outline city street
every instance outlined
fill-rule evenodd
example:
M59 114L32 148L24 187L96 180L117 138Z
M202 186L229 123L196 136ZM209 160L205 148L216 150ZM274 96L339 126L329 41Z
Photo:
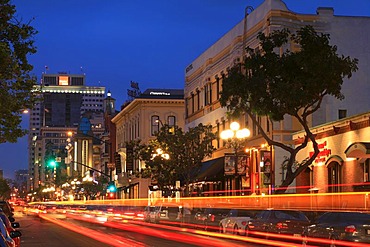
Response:
M26 216L17 211L16 216L16 221L20 223L21 227L20 229L22 233L21 242L21 247L49 246L53 247L76 246L80 247L128 246L179 246L183 247L200 246L260 246L257 245L208 237L176 232L153 229L153 231L161 232L158 237L154 237L149 234L144 233L151 230L141 227L143 233L132 231L127 231L120 229L107 227L100 224L95 224L78 221L69 218L65 219L57 219L58 224L49 221L35 216ZM169 233L170 239L164 238ZM189 244L192 240L194 244ZM178 237L181 233L182 237ZM75 231L80 231L79 233Z

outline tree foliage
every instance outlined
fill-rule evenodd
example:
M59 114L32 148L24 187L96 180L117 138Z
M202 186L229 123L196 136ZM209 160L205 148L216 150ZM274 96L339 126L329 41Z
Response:
M149 174L157 181L160 186L174 186L176 180L180 180L186 188L191 181L200 169L204 158L211 155L215 149L212 144L212 141L217 137L212 131L212 126L200 124L198 126L191 128L185 132L180 127L164 125L156 135L156 139L144 148L140 158L145 161L147 168L145 172L148 176Z
M224 76L222 92L220 102L223 107L227 107L228 113L232 116L237 116L246 113L257 126L262 135L270 145L274 145L283 149L290 153L286 175L281 185L284 189L293 182L296 176L308 167L316 157L319 152L318 146L309 128L308 117L318 110L325 96L331 96L340 100L344 98L341 90L344 78L350 78L353 72L357 71L357 59L338 55L336 46L330 44L330 36L326 34L318 34L311 25L300 28L294 35L287 29L275 31L268 35L262 33L258 34L259 45L260 51L250 48L246 48L247 55L242 64L238 64L229 69L228 74ZM296 119L306 133L303 143L294 148L281 142L274 141L266 133L256 119L256 115L265 116L274 121L282 121L287 114ZM296 156L299 151L306 147L310 140L315 150L314 155L300 165L297 169L293 168L296 161ZM288 47L298 47L297 51L283 50Z
M1 200L5 200L10 198L11 189L8 183L5 179L0 179L0 198Z
M36 77L29 75L33 67L28 61L27 55L36 53L36 49L33 38L37 32L29 23L25 24L15 18L16 11L15 6L11 4L9 0L0 0L0 90L0 143L9 142L15 143L19 137L26 135L26 131L20 127L22 111L26 109L32 108L36 99L36 91L32 91L36 81Z

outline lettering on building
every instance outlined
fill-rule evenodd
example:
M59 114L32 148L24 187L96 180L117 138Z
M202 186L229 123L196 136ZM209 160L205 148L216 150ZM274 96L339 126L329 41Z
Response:
M172 95L168 92L151 92L148 94L153 95L165 96L169 96Z

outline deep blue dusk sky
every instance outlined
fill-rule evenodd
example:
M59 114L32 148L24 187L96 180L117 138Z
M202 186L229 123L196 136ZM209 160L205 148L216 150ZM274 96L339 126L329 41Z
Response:
M60 71L76 74L86 73L87 85L94 86L104 86L112 92L112 96L117 99L117 110L127 98L126 91L130 85L131 80L139 83L141 91L150 88L184 88L184 70L191 62L239 22L243 19L245 6L251 6L255 8L264 0L120 0L105 1L101 0L13 0L12 3L16 5L18 19L22 18L24 23L34 17L31 23L39 32L35 38L38 51L35 55L29 57L30 62L34 65L34 73L39 79L47 65L49 69L46 73L56 73ZM312 14L316 13L317 7L334 7L334 15L363 16L370 16L370 0L284 0L288 7L293 12ZM23 137L15 144L0 144L0 169L4 169L4 178L13 178L15 170L28 168L27 137ZM24 119L24 127L28 129L28 115Z

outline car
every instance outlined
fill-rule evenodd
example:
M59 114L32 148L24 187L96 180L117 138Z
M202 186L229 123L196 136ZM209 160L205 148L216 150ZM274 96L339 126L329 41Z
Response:
M2 219L0 217L0 232L4 237L9 247L16 247L16 242L15 244L14 238L20 237L22 235L20 231L8 231Z
M179 205L175 204L162 204L158 206L156 206L154 215L152 215L151 222L158 223L161 221L179 221L179 218L181 213Z
M297 210L271 209L266 209L257 213L256 216L249 221L245 229L245 236L252 236L254 232L259 232L291 235L297 237L301 237L304 231L304 228L308 226L310 222L306 215L302 212ZM265 235L266 239L270 236Z
M0 207L5 214L9 217L14 215L14 209L7 200L1 200L0 203Z
M151 222L151 218L155 219L155 215L156 211L155 213L156 207L154 206L146 206L143 213L144 214L143 218L145 222Z
M231 233L237 235L245 235L245 229L248 224L248 223L258 212L257 210L247 209L231 209L227 216L220 221L219 226L219 232L222 233Z
M15 228L19 228L20 226L21 225L17 222L14 221L16 220L12 217L7 217L0 209L0 218L3 222L5 226L7 231L9 232L11 237L14 241L15 245L15 247L20 247L20 241L21 243L20 236L15 236L14 232L16 231ZM18 235L22 235L20 234L15 234Z
M164 203L166 204L162 204L155 206L154 212L150 212L149 215L149 222L157 223L164 222L172 222L181 223L189 222L190 220L191 211L188 208L178 204Z
M370 214L362 212L353 212L339 211L337 212L326 212L316 218L310 225L306 227L304 232L304 236L318 238L322 238L332 240L340 240L353 242L360 243L370 243ZM335 247L335 241L330 245Z
M196 226L202 228L207 231L216 231L219 229L219 225L220 221L226 217L229 213L231 209L229 208L208 207L201 210L198 209L198 212L195 214L194 219Z
M9 244L6 240L4 236L0 233L0 247L11 247L11 245L9 245Z

